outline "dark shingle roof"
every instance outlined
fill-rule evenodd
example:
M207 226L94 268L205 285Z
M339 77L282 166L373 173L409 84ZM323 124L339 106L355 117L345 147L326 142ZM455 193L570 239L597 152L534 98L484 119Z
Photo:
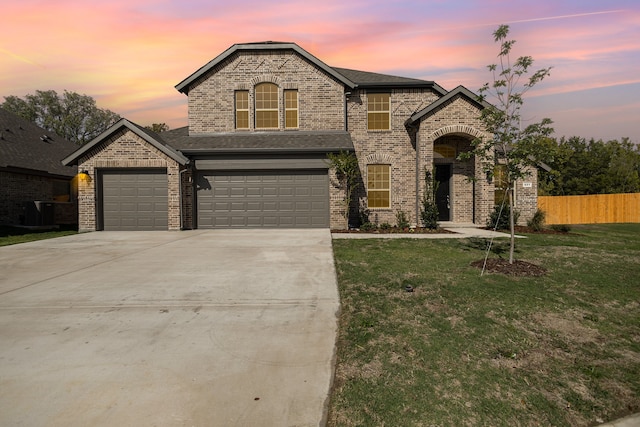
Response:
M199 136L189 136L187 127L183 127L160 134L168 144L185 154L208 153L282 152L331 152L343 150L353 151L354 147L349 133L344 131L328 131L306 132L302 131L250 132L245 132L214 134Z
M343 75L348 79L356 83L358 87L367 88L387 88L394 87L417 88L432 88L442 95L446 94L445 90L434 82L425 80L389 75L343 68L333 67L334 70Z
M78 148L76 144L40 127L35 124L16 115L0 107L0 168L23 171L28 170L37 171L59 176L72 177L76 174L76 168L61 165L61 159Z

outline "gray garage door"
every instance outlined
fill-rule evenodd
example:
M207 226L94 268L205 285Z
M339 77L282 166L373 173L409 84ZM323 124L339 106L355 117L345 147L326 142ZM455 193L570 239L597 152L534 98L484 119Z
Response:
M104 230L168 230L168 186L166 170L131 170L105 171L102 175L102 221Z
M279 228L320 228L329 226L329 184L326 170L310 171L280 171L239 171L217 172L199 172L197 184L197 220L198 228L252 227Z

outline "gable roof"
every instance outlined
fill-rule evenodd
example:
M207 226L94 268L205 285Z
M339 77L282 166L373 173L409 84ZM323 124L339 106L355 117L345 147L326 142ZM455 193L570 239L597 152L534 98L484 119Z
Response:
M63 165L76 164L79 158L99 144L124 128L128 129L177 162L182 165L186 164L190 161L184 156L175 150L166 143L160 135L123 118L117 122L95 138L62 160Z
M432 103L423 109L414 113L406 122L412 124L433 112L440 107L458 96L461 96L480 109L482 109L492 106L485 101L479 102L476 94L475 94L463 86L460 85L436 101Z
M78 148L76 144L38 126L34 123L4 109L0 107L0 168L20 172L36 172L67 177L73 177L76 173L76 168L64 166L60 163L60 159Z
M196 154L245 153L269 153L284 152L291 153L295 152L320 153L334 152L343 150L348 151L354 151L353 142L349 133L345 131L318 131L282 132L278 131L270 132L246 132L211 134L199 136L189 136L188 127L184 127L162 133L165 140L173 147L183 153L191 155Z
M288 50L292 50L328 74L348 87L354 88L355 84L346 77L311 54L294 43L286 42L281 42L268 41L264 42L235 44L226 50L175 86L178 91L187 95L192 84L198 79L219 64L237 52L246 51Z
M447 92L435 82L425 80L375 73L337 67L333 67L336 71L355 83L358 88L431 88L441 95L445 95Z

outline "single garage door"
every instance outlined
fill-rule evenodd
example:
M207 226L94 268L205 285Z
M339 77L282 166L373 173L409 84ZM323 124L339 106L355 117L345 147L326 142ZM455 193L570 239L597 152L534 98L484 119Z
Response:
M102 190L102 221L104 230L168 230L168 184L166 170L129 170L106 171L101 174Z
M327 170L299 170L279 171L249 171L199 172L197 184L197 220L198 228L252 227L257 228L323 228L329 226L329 186Z

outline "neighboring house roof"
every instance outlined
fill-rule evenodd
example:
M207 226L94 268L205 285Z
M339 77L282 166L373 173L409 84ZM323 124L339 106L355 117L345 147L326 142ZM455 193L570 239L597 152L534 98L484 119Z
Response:
M162 137L158 134L125 119L121 119L95 138L62 160L63 165L76 164L79 158L99 144L124 128L128 129L177 162L182 165L186 164L190 161L184 156L166 143Z
M476 94L475 94L463 86L460 85L436 101L432 103L423 109L414 113L407 121L407 123L412 124L435 111L439 108L458 96L461 96L480 109L490 107L490 104L484 101L480 102Z
M390 75L362 71L343 68L333 67L333 69L355 83L358 88L391 88L395 87L402 88L431 88L441 95L444 95L448 92L434 82L420 79L402 77Z
M286 42L281 42L268 41L264 42L235 44L226 50L175 86L178 91L187 95L192 84L216 66L237 52L246 51L285 50L293 50L313 64L328 74L348 87L354 88L355 84L343 75L294 43Z
M60 159L78 148L76 144L38 126L34 123L4 109L0 107L0 168L12 171L26 173L43 173L66 177L73 177L76 173L76 168L64 166L60 163Z
M181 128L162 133L163 138L174 148L185 154L268 152L318 152L353 151L354 147L350 134L345 131L285 132L244 132L213 134L198 136L189 136L188 127Z

